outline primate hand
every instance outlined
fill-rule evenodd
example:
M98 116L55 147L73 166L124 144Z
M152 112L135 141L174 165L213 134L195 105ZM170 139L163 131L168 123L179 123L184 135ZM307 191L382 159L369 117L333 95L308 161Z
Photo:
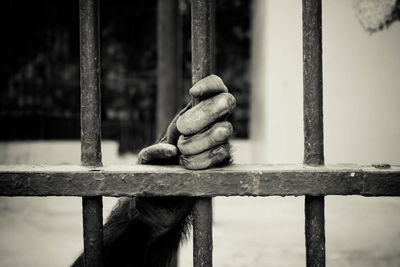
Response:
M104 227L104 266L135 266L139 267L156 266L165 267L170 266L178 248L181 239L185 236L191 222L191 216L195 199L190 197L169 197L131 197L121 198L109 217ZM184 168L197 170L224 164L230 162L230 150L228 141L232 133L232 125L225 120L227 115L232 112L236 104L235 98L229 92L219 76L211 75L198 82L190 89L190 93L193 98L199 99L199 103L193 107L190 103L172 120L164 136L159 142L140 151L138 158L139 164L181 164ZM72 267L83 267L83 253L75 262Z
M233 131L232 124L225 120L227 116L232 112L236 105L236 101L233 95L229 94L227 88L219 77L215 75L211 75L196 83L189 91L191 97L199 100L198 104L192 107L192 103L190 103L182 110L181 110L171 122L164 136L159 143L152 145L141 150L138 157L138 164L176 164L178 163L187 169L198 170L229 163L231 161L229 141Z

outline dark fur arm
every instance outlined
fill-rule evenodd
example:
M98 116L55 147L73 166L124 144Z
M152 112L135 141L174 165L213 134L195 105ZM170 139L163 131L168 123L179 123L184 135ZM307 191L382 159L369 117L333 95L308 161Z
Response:
M104 226L104 267L116 266L125 267L162 267L169 266L172 258L178 249L180 240L186 234L186 230L190 220L190 216L192 209L192 199L180 197L153 197L149 198L145 197L127 198L120 199L117 206L115 207ZM72 266L77 267L83 266L83 255L81 255Z

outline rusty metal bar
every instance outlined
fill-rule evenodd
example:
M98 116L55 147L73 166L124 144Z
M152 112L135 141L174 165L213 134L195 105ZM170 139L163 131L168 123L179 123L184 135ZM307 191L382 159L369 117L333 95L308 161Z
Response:
M234 164L223 168L215 168L198 171L186 170L178 166L132 165L120 165L97 168L96 171L77 165L56 166L8 165L0 165L0 196L109 196L113 197L130 196L180 196L203 197L226 196L293 196L307 195L311 196L332 195L392 196L400 196L400 166L390 166L384 169L377 168L373 166L345 165L333 165L313 167L305 165L238 165Z
M169 123L175 115L182 104L182 99L180 79L181 74L180 69L181 38L180 29L180 17L178 5L180 1L176 0L158 0L158 8L157 13L158 19L157 26L157 57L157 101L156 126L157 138L161 135L167 127Z
M191 16L192 56L192 82L193 84L197 82L203 78L211 73L212 62L211 55L211 37L210 39L211 31L211 0L192 0L191 12Z
M211 64L210 62L211 68L210 66L211 71L209 72L214 73L216 73L216 21L217 7L216 0L211 0L210 15L211 16L210 21L211 24L210 29L210 34L211 42L210 40L211 47L210 45L211 55Z
M304 112L304 164L315 166L324 165L323 129L322 94L322 26L321 0L303 0L303 78L304 96L303 100ZM324 206L324 196L312 196L306 195L305 200L305 223L306 263L308 267L325 266L325 229Z
M212 251L213 247L212 230L212 203L211 198L200 198L196 200L194 212L193 231L193 266L196 267L200 266L205 267L212 267Z
M101 131L100 100L100 61L99 38L99 7L98 0L79 0L80 16L80 76L81 98L81 162L83 166L101 166Z
M211 73L212 62L211 55L211 0L192 0L191 7L191 15L192 59L192 83L194 84ZM193 263L194 267L212 267L212 198L199 198L195 203L195 213L193 225ZM193 106L198 103L198 99L192 99Z
M304 106L304 135L305 139L304 150L304 163L311 165L324 165L324 160L323 131L322 92L323 85L322 82L322 39L321 6L321 0L303 0L303 66Z
M325 266L325 227L324 204L324 196L305 196L305 225L306 247L306 267L317 267Z
M97 167L102 166L101 151L101 122L100 91L100 65L99 32L99 0L79 0L79 7L80 33L80 76L81 98L81 165L86 166ZM102 256L103 248L102 202L102 196L94 197L82 197L84 244L84 267L99 267L103 266L103 260Z
M84 228L83 227L84 243L84 267L98 267L103 266L102 252L103 250L103 225L102 208L102 204L101 197L82 197L83 218L83 222Z

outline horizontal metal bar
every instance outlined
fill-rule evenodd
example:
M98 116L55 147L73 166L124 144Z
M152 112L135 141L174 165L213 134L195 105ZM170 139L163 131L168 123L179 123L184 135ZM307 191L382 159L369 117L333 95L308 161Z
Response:
M342 165L311 167L304 165L234 165L224 168L217 168L200 171L190 171L176 166L127 165L91 168L71 165L61 166L48 166L0 165L0 196L127 196L131 195L152 196L199 196L203 197L224 196L266 196L277 195L282 196L295 195L354 195L377 196L400 196L400 165L385 169L370 166Z

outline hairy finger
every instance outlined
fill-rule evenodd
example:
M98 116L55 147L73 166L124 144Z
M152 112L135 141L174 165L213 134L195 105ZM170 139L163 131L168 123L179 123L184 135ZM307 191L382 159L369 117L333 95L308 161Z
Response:
M181 155L179 162L184 168L192 170L199 170L208 168L222 163L230 160L230 147L228 143L215 147L202 153L190 156Z
M227 88L220 77L216 75L213 74L206 77L202 79L193 85L193 86L189 91L190 95L197 98L202 98L217 94L219 93L228 92Z
M176 159L178 155L178 150L176 146L170 144L162 143L158 143L145 148L140 151L138 155L138 164L151 164L162 163L167 164Z
M199 104L193 107L182 115L177 121L177 128L181 134L186 135L191 135L196 133L205 128L212 123L223 116L232 112L236 105L236 101L233 95L226 93L222 93L213 97L200 102Z
M230 122L226 121L216 123L210 128L203 132L196 134L192 136L186 136L182 135L179 137L177 145L180 152L186 156L194 155L210 149L211 148L221 144L226 143L231 136L233 131L233 128Z

